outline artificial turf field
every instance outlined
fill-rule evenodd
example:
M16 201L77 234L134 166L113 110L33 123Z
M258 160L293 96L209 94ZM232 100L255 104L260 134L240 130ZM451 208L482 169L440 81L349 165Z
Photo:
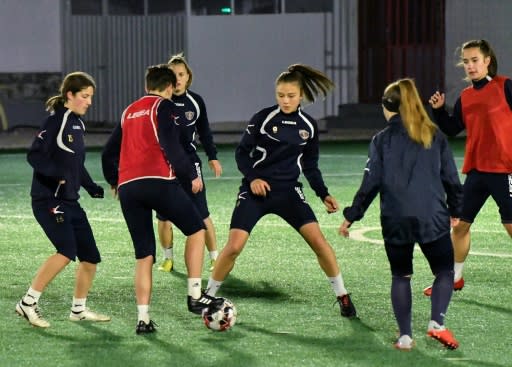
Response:
M334 248L348 289L358 311L359 319L351 320L341 318L331 289L312 252L297 233L276 216L266 216L255 228L244 251L218 294L232 299L238 309L238 322L230 331L222 333L206 330L201 319L186 310L186 273L182 254L184 238L177 230L175 237L175 272L163 273L155 270L151 316L159 326L156 334L144 336L135 335L136 311L133 286L134 258L130 238L117 201L110 196L101 172L99 151L89 151L86 164L93 178L105 187L107 195L103 200L91 199L83 190L81 203L87 213L103 258L88 300L88 307L113 316L111 323L71 323L68 319L74 282L74 264L70 264L47 288L40 300L40 308L52 327L43 330L31 326L14 312L14 306L26 290L39 266L54 250L32 215L29 196L31 171L23 153L0 153L0 366L339 366L469 366L504 367L512 365L512 288L509 281L512 252L512 242L501 225L496 206L492 200L488 201L473 225L471 254L465 266L466 287L453 296L445 323L455 334L460 343L460 348L452 352L425 336L430 309L429 299L420 292L432 279L427 263L419 250L415 252L415 274L413 278L413 330L416 346L410 354L392 349L397 329L390 303L390 273L380 234L378 198L372 205L363 220L353 225L351 238L345 239L336 233L343 216L339 213L328 215L303 178L306 196L315 211L325 235ZM327 186L342 208L349 204L360 183L367 152L366 143L331 143L322 145L320 164ZM217 179L205 172L210 211L217 230L218 248L222 248L227 238L230 218L240 181L234 158L234 146L219 146L219 157L224 169L223 177ZM463 141L451 141L459 168L463 157ZM204 285L209 274L205 265Z

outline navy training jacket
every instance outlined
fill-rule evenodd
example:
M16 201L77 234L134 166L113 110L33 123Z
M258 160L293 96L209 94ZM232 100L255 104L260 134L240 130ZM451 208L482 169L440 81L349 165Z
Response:
M442 132L437 131L433 139L431 147L427 149L410 139L399 115L395 115L391 118L387 127L373 137L369 150L369 156L361 185L350 207L346 207L342 213L349 222L360 220L376 195L380 192L381 224L384 241L391 244L422 243L431 242L450 232L450 216L458 218L461 212L463 192L452 153L445 136Z

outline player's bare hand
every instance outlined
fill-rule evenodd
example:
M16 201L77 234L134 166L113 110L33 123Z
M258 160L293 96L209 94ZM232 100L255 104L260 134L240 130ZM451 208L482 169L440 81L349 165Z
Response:
M255 195L260 196L264 196L264 197L268 194L266 193L271 191L270 185L264 180L260 179L254 179L250 184L251 192Z
M339 207L337 202L335 198L329 195L324 199L324 201L323 202L326 207L328 213L334 213L338 211Z
M216 160L210 160L208 163L210 168L213 172L215 176L216 177L220 177L222 173L222 167L220 161Z
M118 190L117 185L111 185L110 188L112 195L115 199L119 200L118 194Z
M343 223L341 225L339 229L339 234L347 238L349 237L349 229L352 223L345 219Z
M442 108L445 103L445 94L438 91L437 91L430 97L429 102L432 107L432 108L437 109Z
M193 180L192 179L191 186L192 186L191 189L192 193L196 194L197 193L203 190L203 183L201 177L198 177Z
M457 226L460 222L460 218L458 218L450 217L450 225L452 228Z

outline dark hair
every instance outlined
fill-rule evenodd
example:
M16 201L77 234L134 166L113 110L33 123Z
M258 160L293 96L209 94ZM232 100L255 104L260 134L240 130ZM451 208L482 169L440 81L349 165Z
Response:
M413 79L405 78L396 81L388 85L385 90L382 98L384 107L391 112L399 112L402 119L402 122L406 129L410 138L414 141L420 144L425 148L430 148L436 130L436 126L429 117L424 107ZM394 109L388 109L389 106Z
M59 107L63 107L67 100L67 93L71 92L73 95L82 90L88 87L92 87L95 91L96 87L95 81L92 76L84 72L78 71L67 74L65 77L59 89L60 94L49 98L46 102L46 108L49 112L54 111Z
M189 78L186 87L186 89L188 89L192 83L193 78L193 74L191 69L186 60L183 52L182 52L171 56L171 57L168 62L168 65L180 65L178 64L184 65L185 69L186 69L188 74L189 74Z
M496 76L498 68L498 64L496 56L494 51L491 47L488 41L482 39L480 40L471 40L464 43L461 47L461 60L462 58L462 54L464 50L471 48L478 48L485 57L490 57L490 62L488 68L488 76L492 77ZM458 66L463 66L462 59L458 64Z
M160 92L166 89L169 85L176 86L176 77L174 73L167 64L161 64L159 65L149 66L146 71L145 79L146 87L147 91L158 91Z
M275 84L284 83L297 82L306 102L314 102L320 93L324 98L330 90L334 89L334 83L322 72L304 64L292 64L287 69L287 71L281 73L276 80Z

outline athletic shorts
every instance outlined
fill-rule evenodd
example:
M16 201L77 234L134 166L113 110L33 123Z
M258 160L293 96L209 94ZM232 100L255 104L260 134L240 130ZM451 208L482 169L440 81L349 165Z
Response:
M486 173L473 170L468 172L463 186L463 193L464 197L461 218L464 222L472 223L490 195L498 206L502 223L512 223L512 174L500 173Z
M202 173L202 165L201 161L198 157L194 162L199 176L201 177L203 184L203 190L197 193L193 193L192 190L191 181L178 180L182 186L182 187L187 194L190 198L197 209L200 215L203 220L210 216L207 203L206 188L203 178ZM158 220L166 221L167 219L163 216L158 213L157 212L156 216Z
M81 261L88 262L94 264L101 262L100 254L90 225L86 214L77 201L66 201L55 199L47 200L32 200L32 206L33 214L45 233L56 249L58 253L68 258L73 261L77 258Z
M152 210L156 211L173 222L176 227L186 236L191 235L206 227L195 206L181 186L176 180L152 179L141 179L126 183L120 186L118 192L122 211L130 233L135 251L136 260L152 255L155 260L156 245L153 224Z
M454 256L451 238L449 233L436 240L428 243L420 243L419 245L429 264L432 272L434 275L444 271L453 271L454 263ZM385 243L386 252L390 265L392 275L397 276L405 276L413 274L413 259L414 243L396 245L396 244Z
M260 218L267 214L273 214L278 215L298 231L303 225L313 222L317 222L317 218L306 200L301 184L295 185L297 186L277 191L275 190L268 192L266 197L258 196L252 194L249 185L243 185L240 187L235 207L232 214L230 229L241 229L250 233Z

